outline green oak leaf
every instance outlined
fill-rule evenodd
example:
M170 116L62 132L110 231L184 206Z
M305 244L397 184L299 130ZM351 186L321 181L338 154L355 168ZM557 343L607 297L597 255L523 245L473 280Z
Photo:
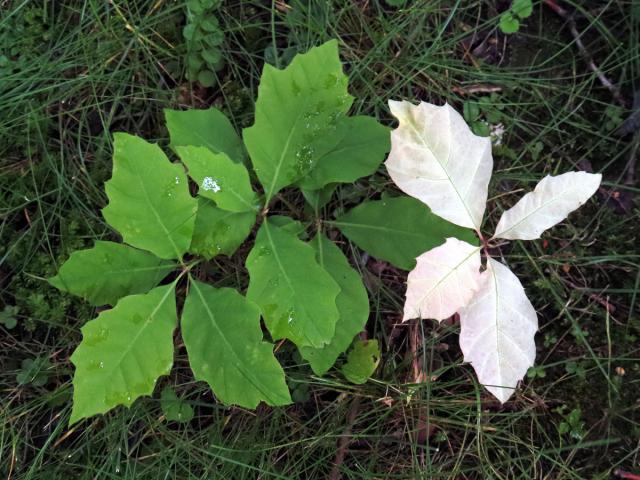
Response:
M96 241L93 248L74 252L59 270L58 274L47 280L50 284L62 291L68 292L83 298L93 305L114 305L122 297L133 294L145 293L158 284L175 266L173 262L162 260L150 253L121 244L105 241Z
M220 209L211 201L205 198L198 197L198 209L193 236L189 252L210 259L218 255L224 255L231 256L249 235L256 221L256 212L231 212Z
M115 133L114 141L113 176L104 186L110 203L101 211L107 222L121 234L125 242L133 246L150 251L162 259L178 259L186 252L190 244L194 226L197 202L189 193L187 178L183 166L171 163L159 147L135 136L122 133Z
M401 196L374 201L364 202L332 222L326 222L339 228L342 233L362 249L377 258L387 261L400 269L411 270L416 265L415 258L424 252L441 244L449 237L454 237L477 245L477 239L472 230L457 226L433 214L425 204L411 197Z
M247 297L260 306L266 325L274 339L288 338L300 347L305 346L321 347L332 339L339 314L336 304L336 298L340 291L340 287L318 263L315 258L315 251L311 246L298 239L296 235L276 226L266 218L256 237L255 244L246 261L250 277Z
M338 52L338 41L332 40L303 54L298 54L287 68L281 71L265 63L260 82L253 126L243 130L243 137L257 176L264 188L267 204L280 190L307 175L321 158L333 149L340 139L336 132L338 121L349 109L353 101L347 90L348 77L344 75Z
M331 368L340 354L347 350L356 335L365 327L369 314L369 301L366 289L362 282L361 275L351 267L347 259L339 248L324 235L318 234L310 244L316 249L316 257L319 263L332 277L340 287L341 291L335 301L340 315L336 325L334 335L330 343L319 349L305 347L299 348L302 357L308 360L313 371L318 375L323 375Z
M378 365L380 360L380 350L377 340L357 340L354 344L353 348L349 351L347 358L347 362L343 365L341 371L347 380L355 384L363 384L371 377Z
M118 405L130 406L137 397L152 394L158 376L169 374L173 361L173 334L177 321L174 284L157 287L145 294L133 295L121 299L113 309L102 311L97 318L86 323L82 328L83 339L70 358L75 367L73 403L70 424L99 413L104 413Z
M161 393L160 404L166 419L172 421L186 423L192 420L194 415L194 411L191 405L187 402L179 398L171 387L165 387Z
M239 163L235 163L224 153L214 153L205 147L188 146L175 148L183 163L187 166L188 174L199 186L199 195L213 200L220 209L235 212L258 211L260 207L258 197L252 189L248 171L245 166Z
M291 400L282 368L273 354L273 345L264 341L260 323L260 310L258 306L244 297L235 290L228 288L217 289L206 284L191 279L189 292L186 299L182 316L182 334L189 357L191 367L197 380L206 381L219 399L226 404L234 404L253 409L262 401L273 406L289 404Z
M340 141L328 152L317 160L316 167L296 183L304 190L314 190L322 188L331 183L351 183L362 177L374 174L390 149L390 129L377 122L374 118L365 116L355 116L353 117L344 117L338 122L337 129L342 135Z
M178 146L200 146L205 147L216 153L222 152L228 155L234 162L241 163L245 157L243 144L239 136L229 120L222 112L215 108L204 109L193 109L181 111L168 109L164 110L165 117L170 136L170 145L174 152Z

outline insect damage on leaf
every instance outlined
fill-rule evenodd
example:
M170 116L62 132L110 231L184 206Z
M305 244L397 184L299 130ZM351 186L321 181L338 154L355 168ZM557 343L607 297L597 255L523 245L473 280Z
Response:
M409 273L404 312L404 320L417 317L441 320L457 312L460 316L461 328L460 343L466 360L471 363L480 381L501 402L506 402L535 359L536 314L517 278L508 267L490 257L488 249L484 248L488 263L486 271L480 273L480 248L449 238L446 243L417 256L417 266ZM392 132L392 147L386 165L391 177L400 189L428 205L433 213L459 225L475 229L479 234L485 207L493 163L489 140L474 135L459 114L448 103L440 107L423 102L417 105L406 102L389 101L391 112L399 121L399 127ZM544 178L535 189L502 215L493 238L531 240L539 237L545 230L562 221L596 192L601 182L601 175L582 172L569 172L558 176Z

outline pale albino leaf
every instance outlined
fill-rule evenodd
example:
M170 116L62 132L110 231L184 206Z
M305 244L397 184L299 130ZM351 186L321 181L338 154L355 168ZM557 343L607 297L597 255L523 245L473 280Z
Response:
M392 148L386 164L390 176L400 189L428 205L434 214L458 225L479 230L485 208L493 163L490 139L474 135L462 117L450 105L437 106L423 102L416 106L408 102L389 101L391 112L399 121L399 127L391 133Z
M464 360L471 363L481 383L498 399L503 403L510 397L518 382L534 363L536 351L534 337L538 327L537 315L518 279L509 268L497 261L489 258L487 269L481 275L480 287L471 303L459 312L461 325L460 344L464 356Z
M547 229L562 221L571 213L587 201L598 189L602 178L602 174L592 174L584 172L568 172L558 176L547 176L541 180L532 192L526 194L511 208L503 213L497 226L494 236L496 238L528 240L537 239Z
M408 275L406 296L403 321L414 318L427 318L442 320L451 316L471 301L479 285L481 260L480 253L480 248L454 238L448 238L444 244L428 251L417 257L417 265Z

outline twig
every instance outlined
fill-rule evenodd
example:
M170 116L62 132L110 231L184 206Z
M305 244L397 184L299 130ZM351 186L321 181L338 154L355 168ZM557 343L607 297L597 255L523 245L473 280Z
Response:
M355 397L347 414L347 424L340 439L337 452L334 460L332 469L328 477L331 480L339 480L342 478L340 470L345 458L347 449L351 441L351 432L360 407L360 397Z
M545 4L568 23L571 33L580 52L589 67L596 75L603 86L609 90L617 103L626 109L626 103L618 88L602 71L595 62L583 43L581 37L583 35L578 32L574 16L556 2L556 0L544 0Z

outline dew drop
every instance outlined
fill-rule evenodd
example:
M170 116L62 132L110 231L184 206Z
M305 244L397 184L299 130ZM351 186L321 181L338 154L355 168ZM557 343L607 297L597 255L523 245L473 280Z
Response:
M178 176L176 176L175 179L175 183L177 186L180 182L180 180Z
M336 75L332 74L328 74L325 78L324 83L324 87L328 89L338 84L338 78Z
M301 88L300 87L296 82L294 79L292 82L292 90L294 94L294 95L299 96L301 92Z
M221 188L220 187L217 181L215 180L211 177L208 176L203 179L201 188L206 191L211 191L215 193L219 192Z

